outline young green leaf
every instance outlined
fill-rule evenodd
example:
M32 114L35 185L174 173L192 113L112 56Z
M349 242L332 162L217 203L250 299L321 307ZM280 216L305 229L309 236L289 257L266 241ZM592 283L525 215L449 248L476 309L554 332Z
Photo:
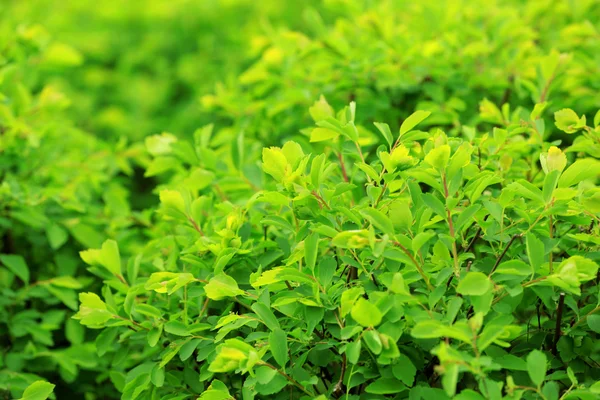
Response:
M236 281L231 277L224 274L220 274L208 280L210 281L204 286L204 288L207 297L213 300L221 300L228 297L234 297L239 295L244 294L244 291L239 289Z
M393 136L390 129L388 124L384 123L374 122L374 124L379 131L381 133L388 144L391 147L393 143Z
M456 289L457 292L463 295L480 296L485 294L492 289L492 283L488 277L484 274L480 272L468 272L464 278L460 281Z
M540 387L544 380L546 376L547 368L547 360L546 355L542 352L538 350L532 350L527 357L527 370L530 378L536 386Z
M252 309L258 316L265 325L272 331L277 329L281 329L280 325L278 320L270 309L270 308L262 303L254 303L251 307Z
M29 269L23 257L19 255L0 254L0 262L5 265L8 269L18 277L26 284L28 285L29 283L30 274Z
M393 225L391 220L380 211L376 209L372 208L368 208L360 211L360 213L372 224L378 229L387 234L393 237L394 233Z
M417 110L412 114L404 120L400 128L400 135L401 137L405 134L410 131L416 126L428 117L432 113L428 111Z
M313 234L308 235L304 242L305 258L308 269L314 270L316 263L318 252L319 234L315 232L311 233Z
M56 385L43 381L39 380L34 382L25 389L22 396L19 400L46 400L50 396L54 389Z
M269 347L272 354L274 358L281 367L285 369L285 367L289 358L288 353L287 336L285 332L279 328L275 328L269 335Z
M369 301L361 297L360 297L354 305L351 310L351 315L353 319L361 325L365 327L374 327L380 324L382 320L382 315L380 310L373 304Z

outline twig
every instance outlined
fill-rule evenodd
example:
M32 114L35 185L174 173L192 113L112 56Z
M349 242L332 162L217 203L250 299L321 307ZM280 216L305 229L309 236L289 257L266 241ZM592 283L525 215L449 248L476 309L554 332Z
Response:
M594 314L599 311L600 311L600 306L599 306L595 308L588 313L571 326L570 330L574 329L582 323L586 321L589 316Z
M347 366L347 358L345 353L343 354L342 355L342 362L341 371L339 379L334 388L332 392L332 395L338 397L343 393L343 380Z
M343 178L345 182L349 182L349 180L344 162L343 156L341 150L338 154L338 157L340 164L343 177Z
M494 272L513 243L515 239L522 236L522 234L516 234L512 236L512 237L502 253L501 254L497 259L493 267L488 276L491 276Z
M328 209L332 209L331 208L326 202L317 192L313 190L312 192L311 192L316 199L319 200L322 209L323 205Z
M456 242L455 232L450 208L446 205L448 223L450 236L454 239L452 242L452 253L454 269L454 275L458 277L460 274L460 268L457 249ZM446 175L443 173L442 177L444 192L444 196L447 201L449 194L447 183Z
M401 243L397 242L393 242L394 245L401 248L404 253L410 258L419 273L424 280L429 290L434 290L434 289L430 282L428 277L425 274L423 270L417 261L414 257Z
M552 240L554 236L553 222L553 218L551 214L549 217L549 235ZM553 256L552 249L549 254L549 273L552 274L553 272Z
M211 299L207 297L203 305L203 307L200 312L198 318L201 318L204 314L207 311L210 300Z
M556 355L557 349L557 344L559 339L561 335L561 322L564 303L565 293L561 291L560 295L557 310L556 320L555 331L552 350L552 354Z
M299 383L290 376L276 367L269 363L261 361L257 365L262 365L272 369L288 380L291 384L295 386L308 396L314 397L314 394L309 391L306 389Z
M198 224L192 218L188 216L188 220L192 225L197 232L202 236L204 236L204 234L202 230Z

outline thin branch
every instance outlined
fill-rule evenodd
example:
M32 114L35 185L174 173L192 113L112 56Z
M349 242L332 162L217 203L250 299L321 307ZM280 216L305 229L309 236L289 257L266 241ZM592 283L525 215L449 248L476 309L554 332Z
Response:
M207 297L200 312L198 316L199 319L203 316L206 311L207 311L210 300L211 299Z
M331 208L327 203L317 192L313 190L312 192L311 192L316 199L319 200L319 201L321 205L321 209L324 205L327 209L331 209Z
M393 242L393 244L401 249L411 260L419 273L424 280L429 290L434 290L434 289L430 282L428 278L419 264L412 254L400 243L398 242Z
M600 306L599 306L595 308L588 313L577 321L576 323L571 326L570 330L572 330L581 324L586 321L589 316L594 314L599 311L600 311Z
M456 242L455 232L450 208L446 205L448 223L450 236L454 239L452 243L452 253L454 269L454 275L458 277L460 274L460 268L457 249ZM447 183L446 175L442 173L442 179L444 191L444 196L447 201L449 194Z
M204 236L204 234L202 230L199 225L198 225L194 219L188 216L188 220L192 225L197 232L202 236Z
M488 276L491 276L499 265L509 249L515 240L517 238L522 236L522 234L516 234L514 235L513 235L509 242L501 254L497 259Z
M349 182L349 180L346 169L343 157L341 150L338 154L338 158L339 160L342 173L344 181L347 182Z
M557 308L556 321L555 331L552 350L552 354L556 355L557 351L557 344L560 338L561 334L561 324L563 308L564 305L565 293L561 291Z
M341 371L339 379L334 388L332 392L333 397L334 396L340 396L343 392L343 380L347 366L347 358L345 352L342 356L342 362Z
M276 367L269 363L260 361L257 365L262 365L272 369L288 380L291 384L295 386L308 396L314 397L314 394L309 391L306 389L299 383L290 376Z

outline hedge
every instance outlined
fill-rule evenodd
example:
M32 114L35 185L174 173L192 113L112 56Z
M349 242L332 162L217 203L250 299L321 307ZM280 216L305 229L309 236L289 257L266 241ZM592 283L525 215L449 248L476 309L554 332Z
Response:
M600 273L600 193L599 30L600 6L596 2L362 1L252 2L248 0L113 2L34 0L27 2L10 1L0 6L0 394L7 398L166 399L433 399L595 399L600 397Z

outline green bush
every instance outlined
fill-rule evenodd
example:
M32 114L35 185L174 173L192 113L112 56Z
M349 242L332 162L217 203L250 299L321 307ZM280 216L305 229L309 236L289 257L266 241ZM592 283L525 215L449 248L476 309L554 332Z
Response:
M600 130L598 62L600 6L594 0L570 2L364 1L253 2L248 0L112 2L6 1L0 9L0 398L167 399L289 399L600 399L600 306L598 262L600 258Z
M397 135L386 124L376 123L383 144L368 151L361 145L354 102L336 114L323 98L309 110L317 126L312 134L327 135L326 145L305 148L292 141L262 150L262 169L267 175L249 174L246 184L234 165L244 164L243 145L239 145L233 165L221 168L210 144L211 126L198 131L192 144L162 135L147 139L149 152L170 157L177 171L201 165L183 180L175 173L171 184L159 192L161 220L145 249L123 262L116 242L106 241L102 248L81 252L81 257L107 283L104 300L93 293L82 293L80 311L74 318L90 328L104 328L95 344L104 357L117 359L110 376L125 398L178 398L195 394L203 398L287 398L291 396L369 398L390 394L419 398L501 398L503 390L509 398L596 398L599 320L597 231L599 189L593 184L600 171L600 161L584 156L569 156L573 147L558 148L542 141L536 125L544 108L537 106L530 112L520 109L505 115L506 123L491 130L491 134L449 138L441 129L416 130L431 114L418 110L403 122ZM590 127L570 109L556 113L556 126L568 133L581 132L581 140L600 141L600 127Z

